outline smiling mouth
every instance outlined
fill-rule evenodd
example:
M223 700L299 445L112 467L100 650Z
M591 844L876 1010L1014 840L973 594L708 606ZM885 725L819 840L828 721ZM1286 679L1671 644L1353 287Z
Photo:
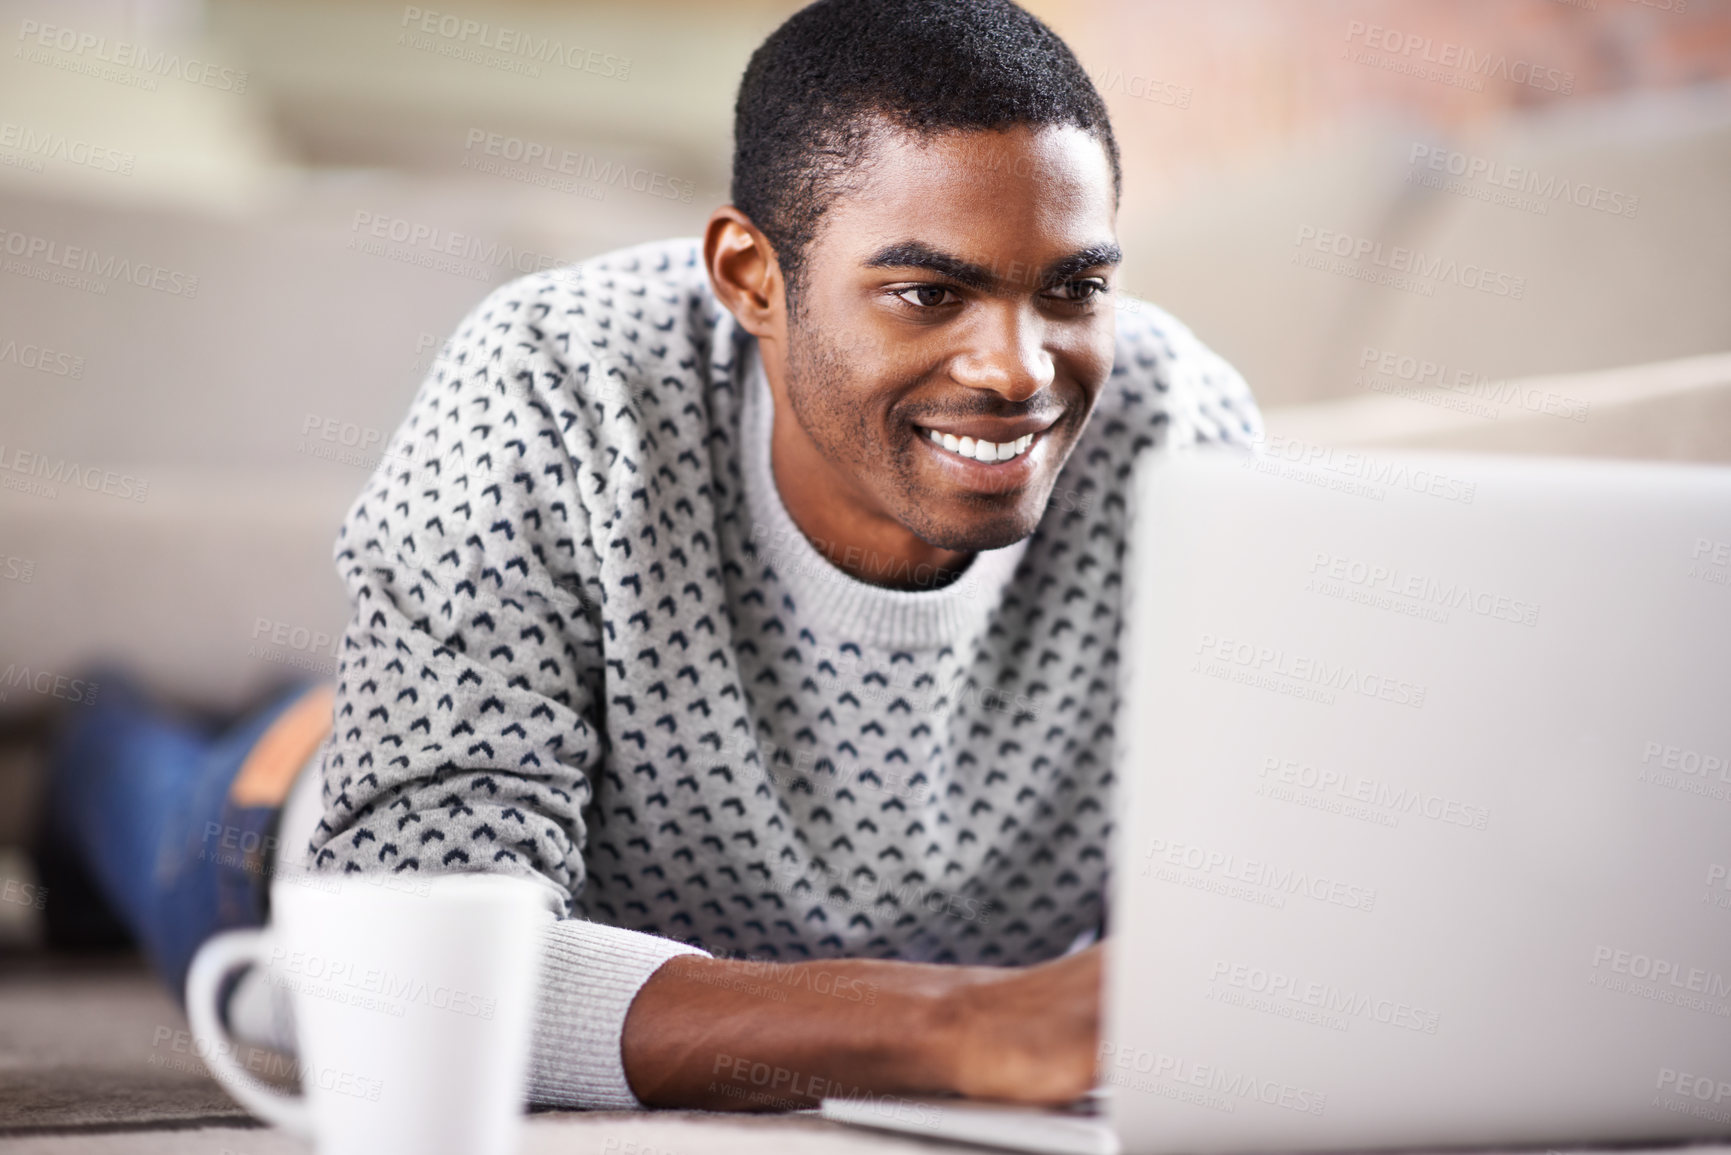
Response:
M923 427L915 426L935 445L959 457L986 464L993 464L1015 460L1026 453L1038 436L1036 432L1005 442L993 442L971 437L962 437Z

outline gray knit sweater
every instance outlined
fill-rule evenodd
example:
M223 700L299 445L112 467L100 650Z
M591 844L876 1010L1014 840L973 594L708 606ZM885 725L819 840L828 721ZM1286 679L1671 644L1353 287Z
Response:
M695 239L632 248L506 284L482 300L443 349L377 470L345 519L334 556L354 609L341 645L334 733L322 751L324 814L309 851L315 870L510 873L543 879L559 920L547 934L531 1099L570 1107L640 1106L623 1078L619 1034L633 995L666 958L691 949L785 961L846 955L989 964L1026 964L1058 955L1102 920L1112 797L1126 483L1135 453L1200 441L1253 442L1261 419L1240 376L1171 317L1140 301L1119 303L1116 365L1035 534L1009 547L977 554L957 581L907 592L864 583L842 572L790 520L769 469L772 401L754 345L712 294Z

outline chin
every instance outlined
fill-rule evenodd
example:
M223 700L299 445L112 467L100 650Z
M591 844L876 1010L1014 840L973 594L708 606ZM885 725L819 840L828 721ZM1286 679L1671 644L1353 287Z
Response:
M980 552L1004 548L1032 534L1038 525L1043 507L1031 511L1019 506L1007 511L959 511L951 516L932 517L928 512L936 502L922 505L913 518L903 522L914 534L929 544L944 549L969 552Z

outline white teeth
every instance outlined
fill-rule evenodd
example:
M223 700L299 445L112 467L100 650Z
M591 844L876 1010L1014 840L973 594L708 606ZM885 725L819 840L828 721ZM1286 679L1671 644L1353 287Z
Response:
M950 451L986 463L994 463L1012 459L1027 451L1035 438L1035 434L1027 434L1011 442L995 443L966 436L958 438L954 435L927 429L929 439Z

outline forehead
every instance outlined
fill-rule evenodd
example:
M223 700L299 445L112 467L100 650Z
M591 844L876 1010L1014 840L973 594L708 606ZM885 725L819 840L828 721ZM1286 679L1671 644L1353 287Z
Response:
M887 127L876 131L859 176L827 209L824 228L814 248L827 249L830 259L858 259L890 240L916 239L933 247L975 259L995 256L1034 260L1113 240L1115 216L1111 170L1103 144L1085 130L1069 126L1017 126L1004 130L952 131L927 135Z

